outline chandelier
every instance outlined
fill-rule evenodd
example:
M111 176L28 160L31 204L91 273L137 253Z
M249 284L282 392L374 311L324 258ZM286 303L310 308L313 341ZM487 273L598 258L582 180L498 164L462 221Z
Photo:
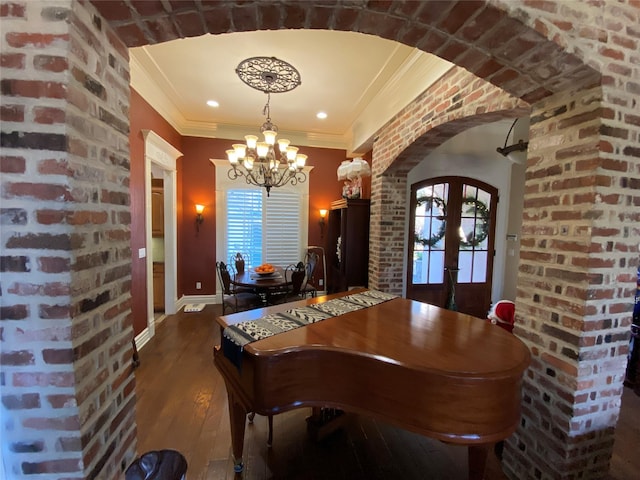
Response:
M236 69L236 73L245 84L267 94L267 102L263 109L263 115L267 118L259 130L264 136L263 142L255 135L245 135L245 144L233 144L231 149L225 151L232 168L228 172L228 177L233 180L243 177L248 184L266 188L268 197L271 188L306 181L306 175L303 170L308 156L298 152L298 147L292 146L288 139L277 139L278 127L272 123L270 116L270 93L283 93L294 89L301 83L300 74L292 65L274 57L252 57L241 62Z

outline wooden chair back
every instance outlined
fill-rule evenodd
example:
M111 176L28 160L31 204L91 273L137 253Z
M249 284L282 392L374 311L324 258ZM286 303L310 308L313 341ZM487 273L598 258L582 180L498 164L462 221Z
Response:
M305 268L306 272L305 287L307 283L308 284L312 284L315 288L315 278L314 276L316 267L319 259L319 255L315 252L307 252L306 257Z
M285 269L285 277L289 283L286 289L286 293L288 297L301 294L301 292L306 274L305 267L303 262L299 262L296 264L292 264L288 265Z
M227 295L231 295L234 293L231 288L231 277L226 264L220 261L216 263L216 268L218 275L222 288L223 294Z
M235 255L234 259L236 271L239 275L240 274L244 273L245 269L245 259L243 255L239 252L238 251Z

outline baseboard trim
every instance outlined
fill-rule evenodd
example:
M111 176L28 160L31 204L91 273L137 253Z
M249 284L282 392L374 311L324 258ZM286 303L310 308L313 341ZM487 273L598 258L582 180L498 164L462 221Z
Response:
M211 304L220 304L219 295L185 295L180 298L176 304L176 307L178 311L188 304L198 303Z
M136 336L134 340L135 340L136 348L139 350L150 341L151 337L150 332L148 327L147 326L141 333Z

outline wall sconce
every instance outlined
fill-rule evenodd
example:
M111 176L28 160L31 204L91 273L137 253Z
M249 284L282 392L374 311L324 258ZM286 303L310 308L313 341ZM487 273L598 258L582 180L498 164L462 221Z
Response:
M204 219L203 217L204 205L197 204L195 205L196 213L196 220L195 218L196 226L196 230L199 234L199 228L202 223L203 223Z
M510 128L505 139L504 147L497 147L496 151L502 155L517 163L524 163L512 154L515 152L525 152L528 147L528 142L526 142L521 139L517 143L507 146L507 142L512 131L518 119L515 119Z
M320 215L320 219L319 222L321 238L323 238L324 234L325 222L325 218L327 213L327 209L320 209L319 211Z

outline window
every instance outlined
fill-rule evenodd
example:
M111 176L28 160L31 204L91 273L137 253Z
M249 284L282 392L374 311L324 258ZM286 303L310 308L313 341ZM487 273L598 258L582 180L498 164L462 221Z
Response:
M227 230L227 248L228 256L241 252L247 255L248 267L253 267L266 262L281 266L299 262L305 246L301 244L301 199L298 193L278 190L272 190L268 198L263 190L246 188L227 190L227 212L226 216Z
M216 260L227 262L237 251L248 255L247 267L254 267L266 262L283 267L302 260L306 251L308 240L308 195L310 167L305 167L307 182L272 189L268 198L265 189L246 184L242 179L230 180L227 174L229 166L228 160L211 160L216 168Z

